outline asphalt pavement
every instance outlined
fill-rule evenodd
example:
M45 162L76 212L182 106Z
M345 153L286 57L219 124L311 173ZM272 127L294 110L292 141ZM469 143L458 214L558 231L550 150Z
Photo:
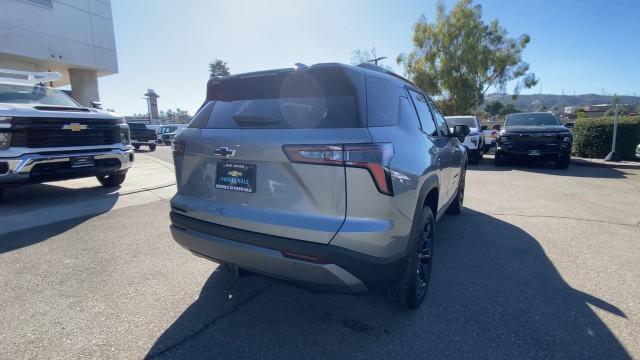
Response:
M640 171L581 167L559 170L542 165L497 168L486 162L468 169L466 207L461 216L445 216L437 225L432 282L424 305L415 312L401 311L382 295L346 296L314 293L257 275L237 280L211 262L193 256L173 242L168 231L168 201L161 200L0 236L0 345L0 358L60 358L161 359L204 358L227 359L260 358L298 359L303 358L572 359L623 359L640 356L640 266Z
M159 144L154 152L147 152L146 153L144 149L141 149L139 153L141 153L154 158L162 161L169 164L173 164L173 157L172 153L171 146L160 145Z

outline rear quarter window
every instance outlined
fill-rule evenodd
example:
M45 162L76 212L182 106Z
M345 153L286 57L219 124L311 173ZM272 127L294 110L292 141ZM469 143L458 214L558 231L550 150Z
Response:
M370 75L367 75L366 81L367 103L367 124L372 127L387 126L391 126L397 124L399 98L404 95L404 88L395 84L390 80Z

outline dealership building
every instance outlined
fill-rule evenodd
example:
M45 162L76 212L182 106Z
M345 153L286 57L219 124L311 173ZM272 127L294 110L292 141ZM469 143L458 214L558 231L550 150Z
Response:
M98 78L118 72L118 67L110 0L0 0L0 68L31 71L57 71L63 76L52 84L56 87L70 85L72 97L85 106L90 106L92 101L99 101Z

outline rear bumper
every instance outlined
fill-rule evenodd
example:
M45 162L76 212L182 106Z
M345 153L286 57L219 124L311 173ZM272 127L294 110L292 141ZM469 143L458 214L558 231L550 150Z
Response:
M359 293L386 289L394 285L401 275L405 265L405 255L391 258L379 258L355 252L338 246L314 243L232 228L194 219L172 210L171 215L171 231L174 238L180 245L196 254L217 262L231 264L254 272L297 283L313 290L340 293Z
M89 150L78 152L72 152L66 153L62 151L56 153L38 154L40 153L25 154L16 158L0 158L0 187L7 187L30 183L37 183L103 175L131 168L133 161L133 150L126 150L114 149L110 151L93 152ZM90 156L94 158L95 166L71 168L70 164L71 158Z

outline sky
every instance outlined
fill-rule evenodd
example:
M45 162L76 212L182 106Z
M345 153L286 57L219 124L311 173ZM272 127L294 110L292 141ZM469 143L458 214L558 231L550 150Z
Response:
M436 0L324 0L320 1L290 0L157 0L151 1L111 0L118 58L119 74L99 78L101 102L122 114L146 113L146 103L142 96L149 87L159 93L159 109L181 108L193 114L204 100L209 62L219 58L226 61L232 73L291 67L297 62L310 65L321 62L349 63L353 50L375 47L378 55L389 57L383 62L401 75L404 69L394 62L398 54L410 52L412 45L412 27L421 14L433 22ZM495 19L514 37L525 33L531 35L531 41L522 56L540 80L539 85L522 93L572 94L594 93L599 94L640 95L640 1L636 0L476 0L483 8L483 18L486 22ZM449 8L456 2L445 1Z

